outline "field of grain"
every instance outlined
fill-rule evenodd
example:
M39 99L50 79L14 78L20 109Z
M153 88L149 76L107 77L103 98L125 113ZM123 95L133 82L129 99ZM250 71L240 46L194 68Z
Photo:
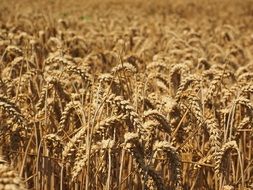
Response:
M248 190L253 189L253 27L253 4L251 0L212 1L204 0L175 1L169 0L126 1L108 0L101 1L97 0L78 1L54 0L37 1L21 0L1 0L0 7L0 190L148 190Z

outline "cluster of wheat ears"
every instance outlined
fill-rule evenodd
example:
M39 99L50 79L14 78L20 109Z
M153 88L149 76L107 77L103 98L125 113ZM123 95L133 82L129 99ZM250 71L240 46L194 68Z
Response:
M124 190L159 189L192 190L196 189L215 190L253 189L253 184L253 104L252 100L253 88L253 13L253 6L245 1L241 4L235 2L203 4L193 1L190 3L156 2L120 2L116 1L85 3L86 7L80 7L74 2L70 8L61 1L47 1L38 4L25 1L16 6L14 1L0 2L0 156L0 189L6 190L23 189L71 189L75 190L88 189Z

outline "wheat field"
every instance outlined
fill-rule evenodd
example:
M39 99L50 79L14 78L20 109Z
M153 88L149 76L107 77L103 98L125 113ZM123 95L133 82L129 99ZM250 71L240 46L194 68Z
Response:
M253 190L253 23L253 4L251 0L212 1L204 0L175 1L169 0L154 1L128 0L89 0L85 1L47 0L43 1L19 0L1 0L0 5L0 190L154 190Z

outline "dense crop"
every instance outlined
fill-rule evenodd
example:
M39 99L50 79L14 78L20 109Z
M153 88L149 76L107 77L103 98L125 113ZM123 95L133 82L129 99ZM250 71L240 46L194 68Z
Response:
M0 189L92 189L123 190L156 189L161 190L170 189L183 190L204 189L225 190L253 188L253 140L252 135L253 125L253 5L248 1L202 1L198 0L184 1L101 1L45 1L41 2L29 1L9 1L3 0L0 4L0 156Z

